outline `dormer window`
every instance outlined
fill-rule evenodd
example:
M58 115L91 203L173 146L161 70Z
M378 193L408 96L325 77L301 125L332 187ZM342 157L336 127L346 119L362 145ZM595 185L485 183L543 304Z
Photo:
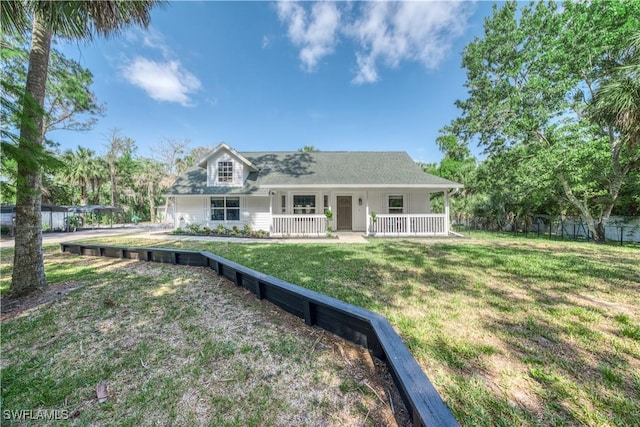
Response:
M217 164L217 183L233 183L233 161L219 161Z

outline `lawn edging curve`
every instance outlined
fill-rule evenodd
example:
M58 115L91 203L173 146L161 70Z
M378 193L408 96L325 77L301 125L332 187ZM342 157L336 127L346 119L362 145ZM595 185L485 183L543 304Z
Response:
M207 267L251 292L259 299L265 299L304 320L307 325L320 327L341 337L367 348L372 354L386 363L413 421L413 426L459 426L455 418L402 340L385 317L371 311L296 285L249 268L207 251L193 251L162 248L146 248L65 242L60 244L62 251L78 255L108 257L182 265Z

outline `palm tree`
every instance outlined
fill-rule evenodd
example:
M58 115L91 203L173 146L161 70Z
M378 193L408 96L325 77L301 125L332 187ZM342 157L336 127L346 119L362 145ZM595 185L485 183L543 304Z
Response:
M88 187L90 182L94 175L96 159L93 157L95 153L91 150L83 147L78 147L77 151L67 150L65 153L65 157L67 168L66 175L72 184L80 186L80 205L84 206L88 205Z
M612 64L613 69L607 80L602 83L593 100L591 112L597 121L609 124L613 124L620 133L621 138L633 148L640 145L640 30L631 39L627 50L623 54L621 60Z
M41 152L43 144L44 102L52 35L78 39L91 39L95 34L105 36L117 33L131 25L148 26L152 9L158 2L154 0L130 1L46 1L24 0L22 1L0 1L0 24L6 32L27 33L31 20L31 46L25 91L21 101L20 134L17 150L24 153ZM29 160L30 155L23 155L17 158L19 179L16 199L15 250L11 288L12 295L23 295L46 286L43 259L41 219L41 186L42 178L40 165Z
M134 178L134 183L138 190L138 195L143 202L145 194L149 204L150 218L151 222L155 222L155 212L156 210L155 201L157 194L161 187L161 183L163 178L163 174L162 165L150 159L143 159L139 165L138 170Z
M90 180L92 197L92 204L101 205L101 199L102 187L108 180L109 173L106 161L101 157L95 159L93 166L92 173L90 176Z

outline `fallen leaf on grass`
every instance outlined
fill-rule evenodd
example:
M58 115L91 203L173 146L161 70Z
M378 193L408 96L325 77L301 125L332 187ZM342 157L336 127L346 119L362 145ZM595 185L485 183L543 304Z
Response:
M97 385L96 390L97 396L99 403L103 403L107 400L108 396L107 387L105 384L101 383Z

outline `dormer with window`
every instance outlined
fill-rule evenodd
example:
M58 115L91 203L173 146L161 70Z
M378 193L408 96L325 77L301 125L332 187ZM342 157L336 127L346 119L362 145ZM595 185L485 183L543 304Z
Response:
M246 179L251 171L257 170L252 163L234 150L225 144L220 144L205 158L201 161L199 165L207 168L207 186L212 187L239 187L243 186Z
M217 184L232 184L234 180L234 162L227 160L217 160Z

